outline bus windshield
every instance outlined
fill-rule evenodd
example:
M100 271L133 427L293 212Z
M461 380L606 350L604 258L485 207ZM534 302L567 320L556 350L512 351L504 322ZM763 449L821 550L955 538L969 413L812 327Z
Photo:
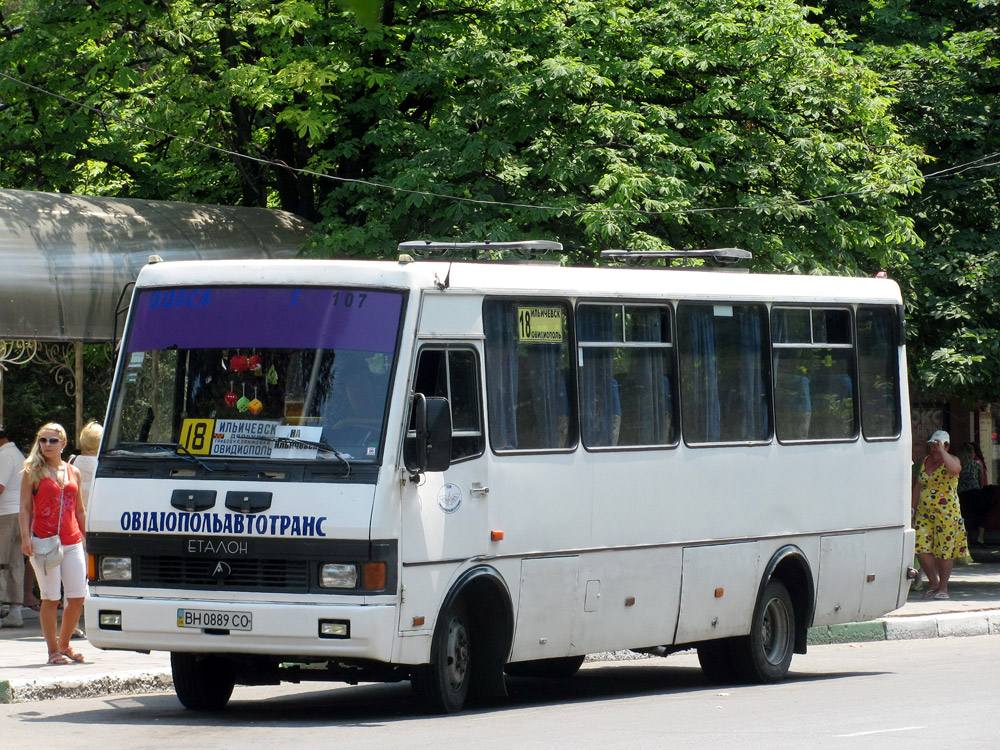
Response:
M401 292L355 288L235 287L197 287L141 290L135 297L119 383L113 396L110 413L112 428L103 449L112 455L148 455L165 449L186 457L266 460L374 462L380 457L391 375L394 369L403 297Z

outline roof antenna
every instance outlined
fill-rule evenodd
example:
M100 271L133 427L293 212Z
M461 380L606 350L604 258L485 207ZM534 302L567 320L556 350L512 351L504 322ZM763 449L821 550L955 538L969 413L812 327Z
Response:
M445 290L449 288L450 284L450 275L453 263L449 261L448 271L445 278L443 282L438 278L437 274L435 274L435 283L439 290Z

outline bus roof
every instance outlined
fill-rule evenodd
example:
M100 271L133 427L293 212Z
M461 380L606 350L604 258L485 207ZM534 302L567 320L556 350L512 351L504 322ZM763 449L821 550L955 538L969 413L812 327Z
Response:
M894 281L880 278L739 273L711 270L611 267L567 267L539 262L513 263L483 262L339 260L290 259L157 262L145 266L138 277L137 288L154 287L224 285L268 285L363 286L490 295L507 293L528 296L606 297L671 299L816 301L827 300L901 304L900 288Z

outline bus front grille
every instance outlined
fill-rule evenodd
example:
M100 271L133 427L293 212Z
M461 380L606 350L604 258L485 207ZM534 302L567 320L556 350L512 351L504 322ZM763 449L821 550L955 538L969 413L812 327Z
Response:
M309 588L309 570L307 560L258 559L224 559L192 558L176 556L141 556L139 568L138 585L159 588L217 589L271 592L275 591L294 592L306 592Z

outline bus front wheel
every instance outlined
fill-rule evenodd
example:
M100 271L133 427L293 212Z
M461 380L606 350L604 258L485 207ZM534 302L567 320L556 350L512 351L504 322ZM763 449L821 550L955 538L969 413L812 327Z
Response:
M230 664L224 660L211 655L171 652L171 669L174 688L178 698L184 707L192 710L207 711L220 710L226 706L232 694L235 684L235 674Z
M795 635L795 619L793 603L785 585L780 580L772 579L767 584L754 612L749 636L733 639L730 644L732 663L738 679L746 684L778 682L786 676L793 656Z
M466 608L457 601L441 613L432 645L430 663L415 667L411 676L412 686L425 709L434 713L454 713L462 710L469 694L471 671L473 667L471 656L471 635Z

